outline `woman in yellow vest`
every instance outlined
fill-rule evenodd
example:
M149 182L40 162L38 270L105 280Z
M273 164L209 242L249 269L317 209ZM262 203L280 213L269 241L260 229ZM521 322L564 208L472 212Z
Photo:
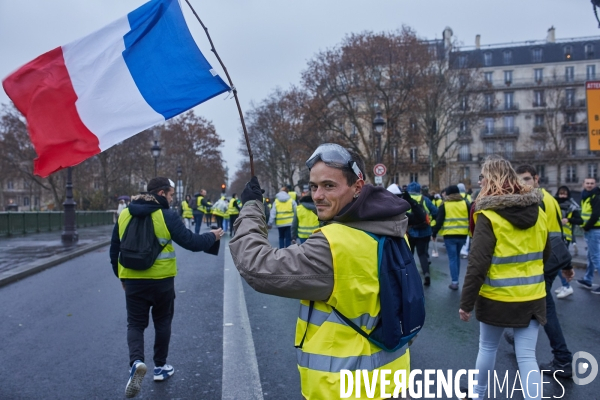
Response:
M181 204L182 210L182 215L185 227L188 229L191 229L191 222L193 219L193 211L189 204L191 200L191 196L188 194L185 199Z
M539 326L546 323L546 296L544 276L544 262L550 254L549 237L546 214L539 206L542 196L538 190L522 183L508 161L495 156L487 159L482 167L482 189L476 201L474 219L475 225L472 244L461 299L459 314L461 320L468 321L474 307L480 324L480 343L476 366L479 371L478 381L473 390L482 399L486 391L489 373L493 373L498 344L506 327L514 328L515 348L525 399L541 399L541 379L535 352Z

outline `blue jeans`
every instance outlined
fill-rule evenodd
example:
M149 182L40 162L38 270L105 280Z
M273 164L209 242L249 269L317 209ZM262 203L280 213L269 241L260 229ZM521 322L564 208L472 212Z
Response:
M291 226L286 226L288 227L278 227L279 235L279 248L285 248L291 245Z
M202 213L193 213L195 224L194 230L196 234L199 234L201 226L202 226L203 218L204 214Z
M461 248L466 244L466 238L461 239L453 237L448 238L444 237L444 241L449 261L449 265L452 283L459 283L460 263L460 254Z
M594 270L600 267L600 229L592 229L584 233L588 248L587 253L587 260L588 262L586 272L584 276L583 280L589 283L593 283Z
M566 278L565 279L561 272L559 270L558 276L560 280L563 287L569 288L570 286L570 285ZM567 247L568 249L571 243L570 241L567 241Z
M300 244L304 243L307 239L308 238L299 238L298 237L297 242Z
M572 362L572 355L568 348L557 316L555 303L551 292L552 284L556 278L557 272L550 275L544 275L546 290L546 312L547 322L544 326L544 330L548 336L554 357L555 360L562 364Z
M515 351L519 368L519 372L523 386L525 399L541 399L541 377L535 353L539 324L536 320L532 320L527 328L514 328ZM480 331L479 350L476 363L476 367L479 371L477 384L474 387L474 393L479 394L479 398L483 398L486 391L488 380L488 372L493 383L493 374L498 346L505 328L490 325L480 322ZM479 381L480 375L482 379Z

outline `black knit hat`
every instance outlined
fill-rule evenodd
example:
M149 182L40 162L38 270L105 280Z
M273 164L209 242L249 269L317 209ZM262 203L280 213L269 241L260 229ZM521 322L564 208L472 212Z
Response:
M157 192L161 190L167 190L170 188L174 188L175 186L174 182L169 179L165 177L156 177L152 179L151 179L147 186L147 192Z
M445 190L446 195L457 194L461 193L460 192L459 189L457 185L450 185L452 186L448 186Z

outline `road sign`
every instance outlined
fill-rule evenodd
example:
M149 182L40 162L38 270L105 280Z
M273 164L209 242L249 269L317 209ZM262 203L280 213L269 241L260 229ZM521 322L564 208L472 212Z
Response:
M382 177L380 176L375 176L374 182L378 185L382 184Z
M589 151L596 151L600 150L600 81L588 81L586 84L587 112L589 146Z
M385 175L386 173L386 168L384 164L379 163L374 166L373 171L376 177L380 177Z

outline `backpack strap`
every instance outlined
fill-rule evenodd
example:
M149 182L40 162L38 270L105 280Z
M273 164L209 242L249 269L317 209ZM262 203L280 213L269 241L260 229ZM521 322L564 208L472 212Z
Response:
M309 305L309 309L308 313L306 329L304 333L303 337L299 345L294 347L302 349L307 333L308 329L308 325L310 321L311 315L314 308L314 301L311 300Z

